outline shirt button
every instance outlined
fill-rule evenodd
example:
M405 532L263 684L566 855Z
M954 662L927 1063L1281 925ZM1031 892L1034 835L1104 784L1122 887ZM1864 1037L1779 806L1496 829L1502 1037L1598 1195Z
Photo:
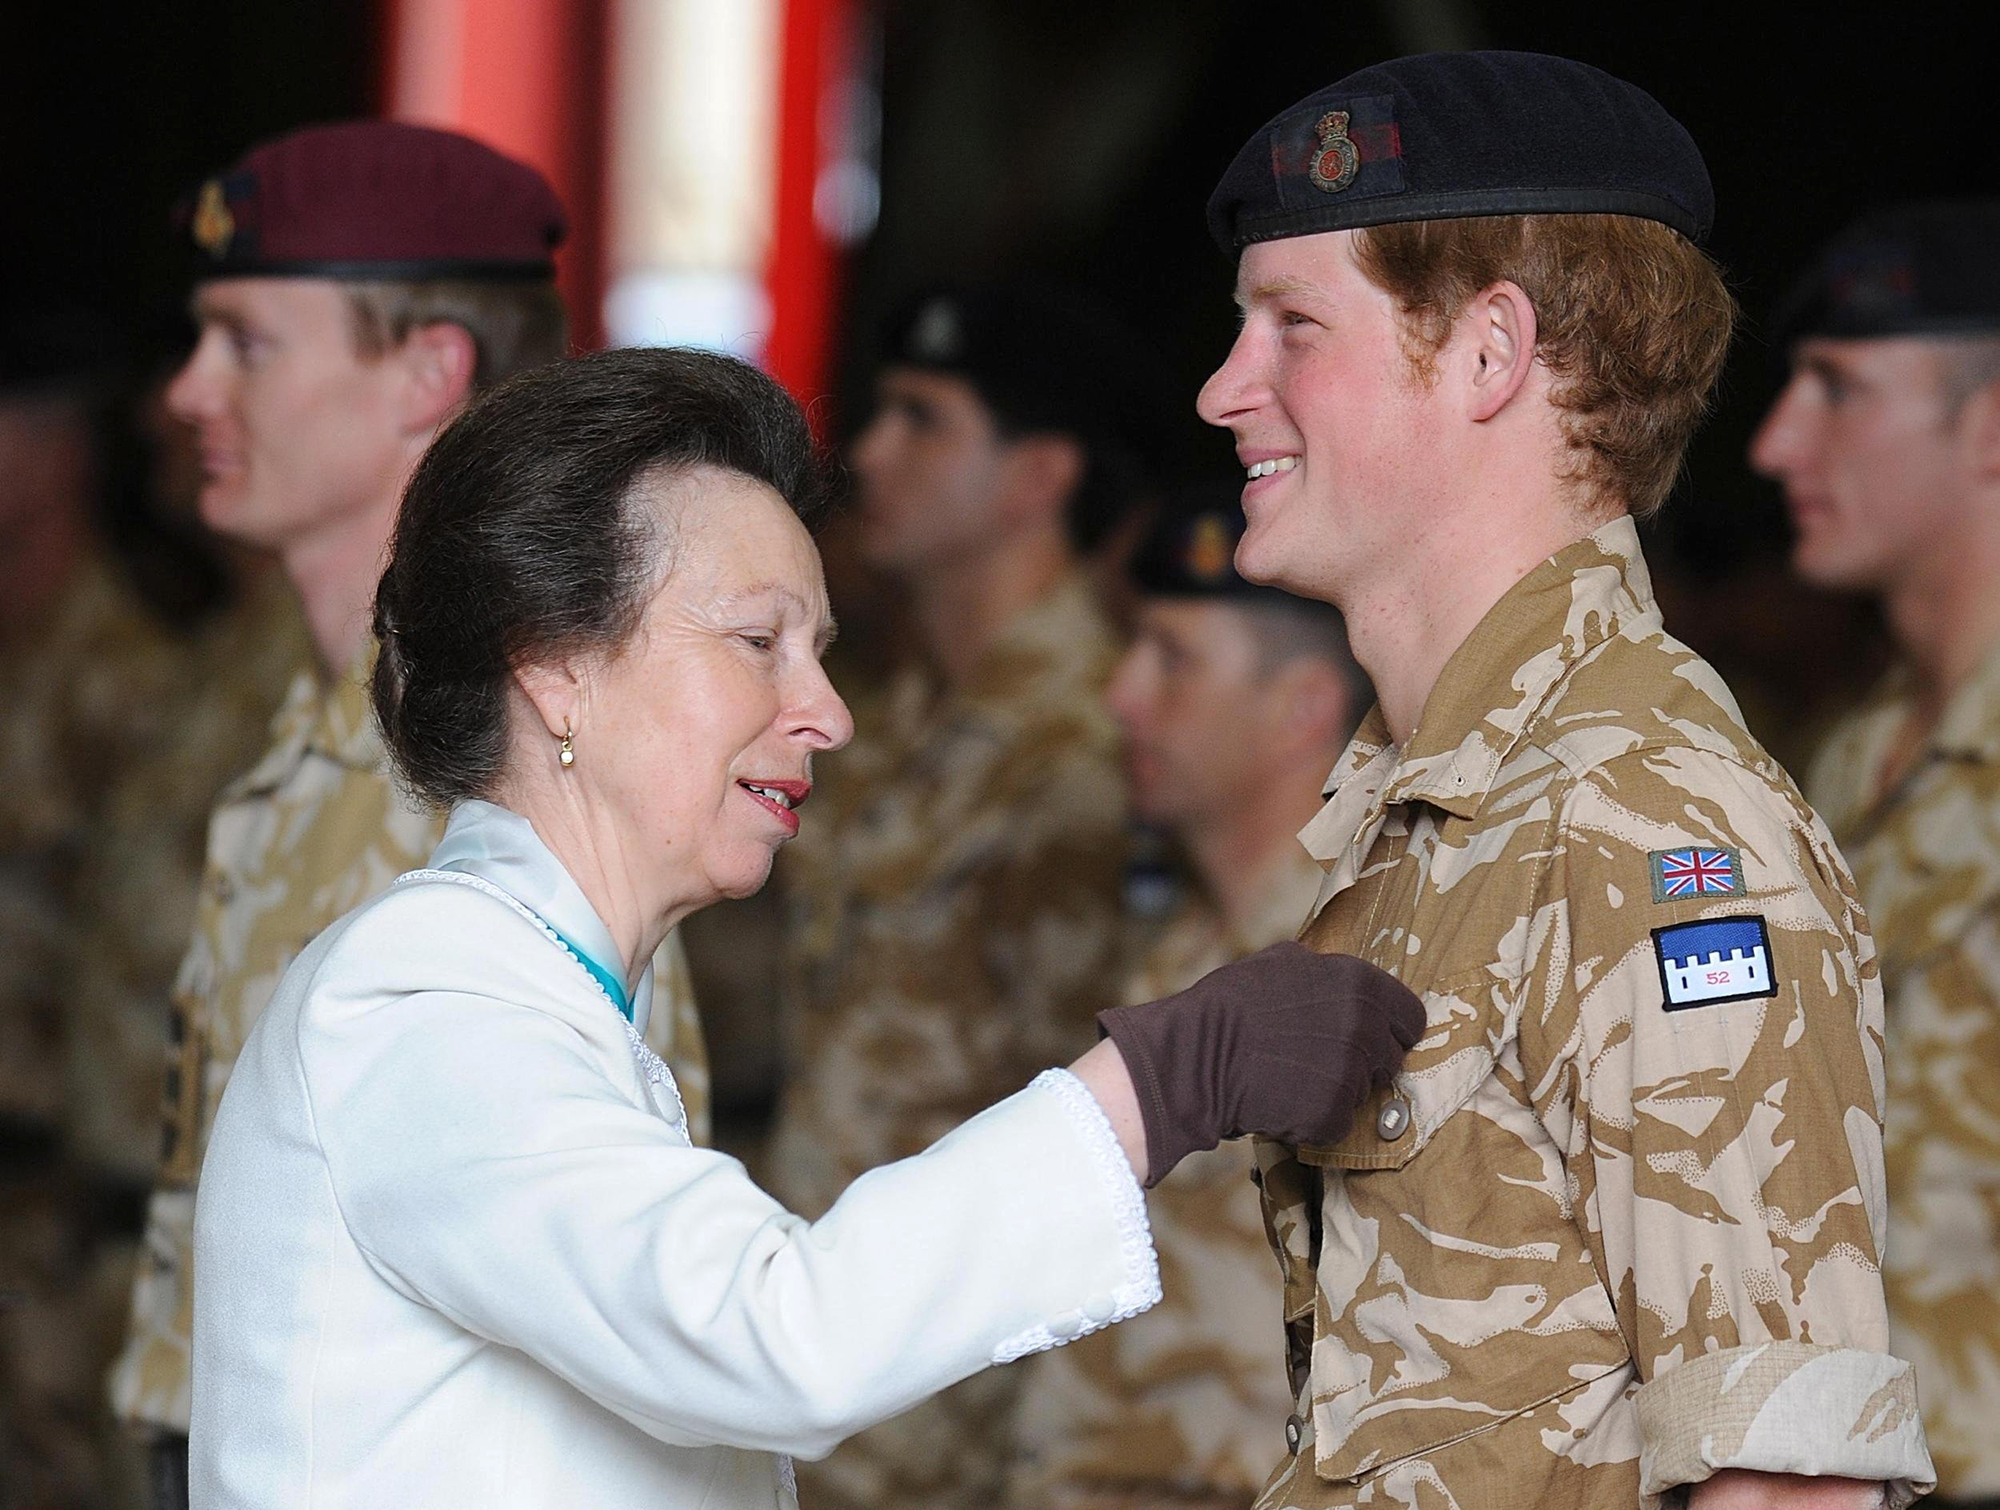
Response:
M1411 1109L1407 1100L1399 1096L1390 1099L1383 1104L1378 1115L1377 1124L1378 1135L1385 1141L1396 1141L1406 1133L1411 1123Z
M1300 1416L1294 1412L1285 1422L1285 1438L1288 1452L1294 1456L1299 1452L1303 1435L1303 1422Z

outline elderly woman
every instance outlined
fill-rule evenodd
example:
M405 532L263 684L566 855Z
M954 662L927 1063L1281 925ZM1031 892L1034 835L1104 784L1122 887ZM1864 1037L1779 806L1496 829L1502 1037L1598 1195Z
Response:
M831 630L819 561L799 513L816 492L815 456L797 408L752 368L696 352L618 351L546 369L493 392L443 434L412 480L377 605L376 711L404 779L452 815L433 862L340 921L300 955L248 1041L220 1111L198 1198L192 1457L194 1503L204 1506L790 1506L789 1453L814 1454L960 1378L1140 1312L1159 1292L1140 1188L1187 1151L1245 1131L1332 1138L1421 1028L1421 1009L1387 975L1287 945L1165 1002L1106 1015L1108 1038L1066 1071L1053 1070L916 1157L865 1176L815 1225L784 1212L726 1156L690 1147L672 1077L642 1043L652 952L674 922L716 899L754 893L800 820L815 757L849 738L850 717L819 667Z

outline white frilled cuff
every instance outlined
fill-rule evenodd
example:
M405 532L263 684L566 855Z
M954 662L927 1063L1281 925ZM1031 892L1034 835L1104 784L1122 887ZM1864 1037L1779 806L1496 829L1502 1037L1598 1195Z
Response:
M1063 1069L1050 1069L1037 1076L1028 1090L1053 1096L1074 1123L1089 1152L1089 1157L1112 1212L1120 1243L1124 1279L1103 1296L1006 1339L995 1350L991 1360L996 1366L1056 1347L1142 1313L1159 1302L1161 1295L1159 1269L1142 1190L1118 1139L1097 1100L1076 1076Z
M1921 1425L1912 1366L1886 1353L1773 1340L1705 1355L1650 1380L1633 1397L1641 1432L1641 1487L1644 1510L1681 1504L1679 1490L1725 1469L1849 1478L1884 1484L1888 1510L1900 1510L1933 1488L1935 1478Z

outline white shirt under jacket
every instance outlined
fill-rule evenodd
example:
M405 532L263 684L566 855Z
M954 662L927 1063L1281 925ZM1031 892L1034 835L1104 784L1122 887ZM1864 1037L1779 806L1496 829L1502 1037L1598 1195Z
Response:
M293 965L247 1043L223 1099L198 1190L191 1491L196 1508L634 1506L771 1510L796 1504L787 1454L814 1455L967 1375L1136 1314L1158 1299L1158 1273L1138 1187L1094 1099L1065 1071L1050 1072L915 1157L865 1175L814 1225L784 1211L730 1157L689 1146L671 1077L546 923L600 961L617 959L606 929L526 820L486 803L458 808L431 863L329 928Z

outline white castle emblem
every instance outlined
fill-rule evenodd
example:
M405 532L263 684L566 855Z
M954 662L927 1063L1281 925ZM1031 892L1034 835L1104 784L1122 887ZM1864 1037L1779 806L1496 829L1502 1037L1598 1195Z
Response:
M1770 992L1770 961L1761 943L1745 948L1733 948L1727 952L1670 956L1663 962L1666 975L1666 999L1671 1007L1711 1001L1721 996L1768 996Z

